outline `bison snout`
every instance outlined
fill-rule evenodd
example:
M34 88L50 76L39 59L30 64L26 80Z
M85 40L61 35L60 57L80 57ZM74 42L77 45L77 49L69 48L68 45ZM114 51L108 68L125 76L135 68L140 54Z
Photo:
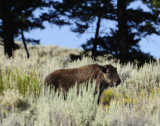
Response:
M116 86L118 86L121 82L120 78L119 80L116 81Z

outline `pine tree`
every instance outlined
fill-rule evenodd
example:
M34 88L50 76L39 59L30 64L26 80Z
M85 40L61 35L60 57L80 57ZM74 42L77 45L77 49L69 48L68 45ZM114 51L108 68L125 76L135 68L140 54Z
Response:
M140 49L139 45L138 45L140 40L148 35L155 34L159 35L160 34L159 30L156 25L157 21L157 17L151 11L149 12L144 11L143 8L139 8L135 9L127 7L134 2L136 1L134 0L118 0L117 3L112 0L107 1L105 0L87 0L83 1L77 0L63 0L62 2L58 2L56 6L54 8L62 14L66 19L70 21L72 25L71 27L73 32L77 32L81 34L82 34L88 30L94 24L96 24L95 33L95 37L90 39L87 43L82 45L83 48L87 51L91 50L94 57L97 54L102 54L98 52L100 52L110 54L118 58L120 58L121 63L125 63L128 61L133 61L136 59L142 62L141 58L143 61L148 60L153 57L148 54L143 53ZM111 29L111 33L107 33L107 30L105 36L100 35L101 21L103 20L107 21L108 20L116 21L118 25L116 29ZM106 26L108 25L107 23Z
M27 49L26 46L26 42L39 42L32 39L25 39L24 34L24 32L28 32L33 29L36 28L44 28L42 24L43 21L40 17L36 18L33 13L34 13L35 10L39 8L39 9L47 6L47 2L49 1L37 0L13 0L15 1L9 0L0 0L0 21L1 19L0 28L0 35L4 44L4 53L9 56L7 57L11 57L13 56L13 52L16 48L15 47L14 38L17 36L21 35L25 46L25 49ZM29 58L29 53L27 53L28 55Z
M83 1L79 0L64 0L61 2L57 2L56 6L54 3L54 8L67 19L70 24L72 24L71 29L74 33L75 32L82 34L85 33L88 29L92 27L95 22L96 22L96 26L93 32L94 32L94 38L91 38L90 43L91 41L91 48L88 48L87 50L87 45L84 44L83 47L87 51L92 51L92 55L93 57L97 54L97 50L99 43L100 34L101 22L104 18L105 19L115 20L115 12L114 7L112 3L114 1L110 0L87 0Z

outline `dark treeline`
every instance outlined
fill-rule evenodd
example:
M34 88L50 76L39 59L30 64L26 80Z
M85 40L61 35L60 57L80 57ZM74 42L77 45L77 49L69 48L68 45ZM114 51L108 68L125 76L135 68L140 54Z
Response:
M29 57L29 52L28 52L26 44L30 42L34 43L38 43L40 41L28 38L25 38L24 33L36 28L44 29L43 22L46 21L59 26L68 25L70 26L72 31L77 33L82 34L86 32L92 28L92 32L94 33L94 37L90 39L81 46L84 50L84 54L90 51L92 52L92 57L95 58L100 55L108 54L112 54L113 57L120 59L121 63L125 63L129 61L134 61L135 59L141 62L148 61L151 59L155 59L149 54L143 53L140 49L138 44L141 39L149 35L155 34L158 35L160 34L159 24L160 22L160 2L157 0L152 1L146 0L139 0L142 4L136 9L130 6L137 0L59 0L13 0L15 1L7 0L0 0L0 36L4 45L4 53L12 58L14 50L18 48L18 47L14 42L15 37L20 37L23 43L27 53L27 57ZM116 28L111 28L108 31L109 26L107 21L111 21L116 24ZM147 6L149 11L145 11L141 5ZM34 13L37 9L39 11L39 15L35 17ZM103 29L106 28L106 30Z
M24 33L24 32L28 32L33 29L36 28L44 28L43 23L42 25L43 21L42 22L41 18L36 18L33 14L33 13L37 8L42 9L42 8L47 6L47 3L41 0L13 0L15 1L9 0L0 0L0 37L2 38L4 45L4 53L10 57L14 56L13 55L14 50L20 48L14 42L15 37L21 37L25 47L27 54L28 59L29 57L29 53L27 49L26 43L28 42L39 43L39 41L38 40L30 39L25 38Z

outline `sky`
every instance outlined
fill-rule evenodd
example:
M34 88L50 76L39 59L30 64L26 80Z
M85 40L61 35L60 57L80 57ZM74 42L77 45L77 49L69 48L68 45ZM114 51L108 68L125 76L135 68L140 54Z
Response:
M46 28L43 30L41 30L37 29L25 34L27 38L28 37L34 38L36 39L40 39L40 44L43 45L56 45L60 47L77 48L81 48L81 45L86 42L89 38L93 37L93 33L86 33L82 35L77 34L70 31L70 27L69 26L65 26L60 28L54 25L53 26L49 25L51 24L45 23ZM156 58L160 58L160 36L154 35L150 35L152 36L147 36L147 37L142 39L139 43L141 50L146 53L150 53L152 55Z
M25 32L25 36L28 37L38 39L40 39L40 44L43 45L56 45L60 47L77 48L81 48L81 46L84 42L85 44L87 40L94 36L94 31L88 32L81 35L71 32L70 27L68 26L64 26L60 28L60 27L46 23L45 22L45 26L46 28L42 30L38 29L30 31L32 32L26 33ZM160 58L160 36L154 35L150 35L152 36L146 36L148 37L144 38L139 42L140 48L143 52L148 53L149 53L156 58ZM142 7L142 5L141 3L137 2L131 5L130 4L130 8L135 8ZM117 25L111 22L107 22L107 26L114 27ZM143 6L143 8L145 11L149 11L147 7L145 6ZM108 28L103 28L106 30L110 29L107 27ZM102 27L104 26L103 23L105 22L102 22Z

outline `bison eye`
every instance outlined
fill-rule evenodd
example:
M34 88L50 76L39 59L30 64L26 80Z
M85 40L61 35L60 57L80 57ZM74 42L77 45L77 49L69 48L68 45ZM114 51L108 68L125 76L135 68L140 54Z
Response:
M109 70L107 70L107 73L111 73L111 71Z

